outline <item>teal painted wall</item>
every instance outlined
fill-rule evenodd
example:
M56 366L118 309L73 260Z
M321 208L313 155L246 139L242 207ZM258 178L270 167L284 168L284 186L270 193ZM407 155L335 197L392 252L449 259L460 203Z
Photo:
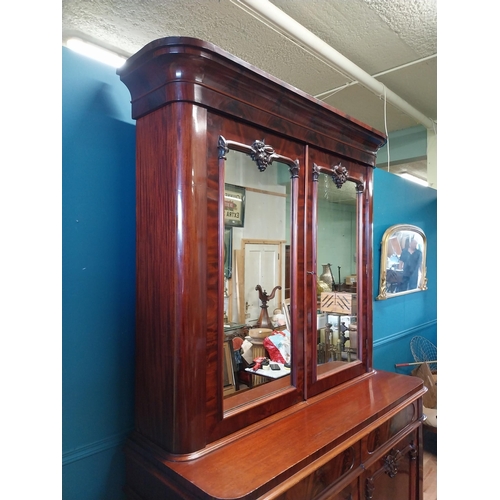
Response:
M379 292L380 266L380 254L382 237L386 229L395 224L411 224L420 227L427 237L427 266L428 290L388 299L383 301L373 300L374 368L405 373L411 369L395 369L394 364L414 361L409 347L412 336L424 336L436 344L437 340L437 191L431 188L418 185L377 168L374 172L374 195L373 258L374 300Z
M111 68L87 59L63 48L62 61L63 106L62 127L62 203L63 271L62 408L62 471L64 500L123 500L124 469L123 444L134 423L135 221L135 123L130 117L130 94ZM436 339L436 192L376 169L374 179L374 295L378 293L379 265L379 243L386 228L397 223L409 223L421 226L428 238L428 291L374 303L374 367L394 371L394 363L410 360L409 341L413 335L420 334Z
M355 260L356 248L356 207L352 205L348 205L331 203L321 200L318 204L318 227L317 272L319 277L323 272L323 264L331 263L331 268L335 283L344 282L346 276L356 274L356 264ZM341 266L340 275L340 281L338 275L338 266Z
M421 125L389 133L389 140L384 147L381 148L377 156L377 164L381 166L386 166L388 159L388 148L389 146L390 160L391 164L394 164L423 159L427 157L427 129Z
M77 55L64 48L62 80L62 249L63 253L62 270L62 437L63 449L62 490L64 500L121 499L124 476L123 440L133 427L134 381L135 261L135 124L130 118L130 94L111 68Z

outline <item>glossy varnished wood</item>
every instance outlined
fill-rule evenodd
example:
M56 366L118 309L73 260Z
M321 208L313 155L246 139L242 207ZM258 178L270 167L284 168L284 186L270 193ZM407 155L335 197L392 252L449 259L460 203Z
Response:
M137 121L137 289L136 340L136 424L126 446L127 493L130 498L147 500L263 498L284 500L366 498L386 500L391 487L396 487L401 500L422 500L422 381L408 376L372 371L372 179L377 150L386 142L382 134L204 41L181 37L171 37L152 42L127 61L117 72L132 94L132 115ZM225 157L218 148L219 137L248 146L258 139L297 166L298 174L292 177L290 268L293 362L290 376L223 399L223 202ZM315 163L328 172L339 163L348 170L349 181L358 184L357 245L359 361L321 374L316 368L315 201L312 177ZM392 483L385 471L397 458L404 472Z
M147 448L138 436L131 439L128 453L139 469L157 468L168 476L164 491L179 491L179 498L188 498L196 492L197 498L214 499L218 498L233 499L280 498L284 491L306 478L345 450L354 445L404 408L421 397L424 391L422 382L417 379L400 375L379 372L315 398L296 407L294 411L282 418L263 421L222 446L216 446L198 458L178 460L158 450L144 452ZM374 470L379 468L377 455L364 455L351 473L361 474L364 469L363 461ZM414 433L420 429L421 406L412 417ZM421 454L416 465L423 463ZM389 450L391 441L384 445ZM246 464L236 468L235 464Z
M151 42L130 58L117 72L132 93L132 117L137 119L171 102L182 101L197 103L260 126L269 130L273 130L357 160L368 165L375 165L376 152L385 142L385 137L367 125L279 80L208 42L186 37L169 37Z
M205 384L207 359L205 335L200 335L206 328L206 315L192 313L194 303L199 311L205 311L207 307L207 256L206 251L207 229L206 134L197 127L206 121L206 110L186 103L177 103L144 117L137 129L137 147L136 256L137 278L136 343L136 427L155 442L173 452L197 450L205 445ZM173 433L172 429L182 426L187 421L192 422L192 431L188 433ZM175 135L164 132L175 124ZM188 162L193 167L186 170L184 162Z

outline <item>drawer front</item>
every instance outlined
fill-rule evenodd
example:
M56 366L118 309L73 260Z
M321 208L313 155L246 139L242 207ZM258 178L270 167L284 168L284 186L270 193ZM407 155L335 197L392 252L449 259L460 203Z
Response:
M361 478L361 500L383 500L394 499L401 500L422 498L420 493L421 483L420 475L421 459L419 452L418 430L415 429L403 437L367 467L365 473Z
M399 432L409 425L417 420L419 415L418 408L419 401L416 401L401 410L395 415L383 423L361 440L361 452L362 460L365 461L371 456L385 443Z
M318 468L278 497L272 497L281 500L296 500L313 499L354 470L360 466L360 448L358 442L330 460L326 463Z

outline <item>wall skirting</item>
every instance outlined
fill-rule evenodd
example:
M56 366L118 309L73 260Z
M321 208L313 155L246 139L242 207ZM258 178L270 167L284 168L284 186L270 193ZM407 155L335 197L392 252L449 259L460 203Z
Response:
M410 336L415 336L421 334L421 332L425 330L433 327L437 327L437 319L431 321L414 326L414 327L391 334L380 339L374 340L373 345L374 350L378 347L404 338Z
M67 452L64 452L62 456L62 465L64 466L79 460L84 459L114 447L120 446L124 444L126 439L133 429L131 427L129 430L109 436L103 439L75 449Z

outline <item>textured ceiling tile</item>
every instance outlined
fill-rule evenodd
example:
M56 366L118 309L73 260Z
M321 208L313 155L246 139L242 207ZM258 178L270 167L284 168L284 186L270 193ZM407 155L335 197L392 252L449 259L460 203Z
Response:
M411 102L413 106L428 117L436 121L437 119L437 84L435 76L437 71L437 58L398 70L396 73L390 73L377 79L408 102Z
M374 74L419 58L419 54L396 34L386 22L382 22L380 17L375 10L368 8L364 0L335 1L317 0L310 0L306 2L299 0L273 0L273 3L329 45L370 74Z
M385 104L384 100L378 97L367 89L361 86L358 85L349 87L326 99L325 102L332 106L365 123L369 124L381 132L385 133L387 123L387 130L397 130L416 126L419 123L413 118L393 106L389 103Z
M368 4L406 44L411 47L422 57L437 53L437 0L362 0Z

